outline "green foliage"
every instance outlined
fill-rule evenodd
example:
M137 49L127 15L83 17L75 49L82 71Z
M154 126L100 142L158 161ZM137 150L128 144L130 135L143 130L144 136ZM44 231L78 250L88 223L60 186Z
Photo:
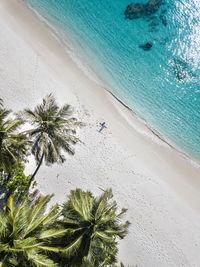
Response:
M63 107L59 108L54 97L50 94L43 100L42 104L37 106L34 110L27 109L23 112L25 117L29 123L35 126L35 128L27 131L32 141L32 152L38 163L44 151L45 157L45 161L48 165L56 162L61 163L65 160L64 156L60 154L62 149L70 154L74 154L74 150L71 145L75 144L80 140L73 135L76 134L76 126L80 125L76 118L71 117L72 111L70 105L64 105Z
M22 114L25 120L33 126L27 133L31 141L32 146L31 151L33 155L34 155L39 167L44 159L46 164L49 165L55 163L62 163L66 160L62 152L62 151L66 152L71 155L75 154L73 146L80 140L75 136L76 132L76 127L84 124L77 121L77 119L71 116L73 111L70 105L65 105L60 108L57 104L55 98L50 94L43 100L42 104L36 106L35 110L26 109ZM39 171L37 167L36 172ZM36 173L34 173L33 176L34 177Z
M33 206L27 198L19 202L16 197L10 196L7 203L0 213L0 266L5 267L21 266L23 267L58 266L57 263L61 266L72 267L102 267L109 266L117 267L117 239L125 237L130 222L121 223L121 217L127 211L124 209L118 214L116 201L111 201L112 197L112 190L105 191L99 198L95 198L90 192L85 192L79 189L72 191L67 202L63 204L63 208L60 212L58 204L54 206L46 214L45 209L51 197L50 195L38 200ZM121 262L120 267L125 267ZM24 168L21 168L22 173Z
M25 135L26 134L20 133L18 131L22 124L24 123L22 119L15 119L8 117L11 115L11 111L3 108L4 109L0 109L0 171L9 174L12 172L13 168L17 168L16 167L21 161L25 161L25 158L27 154L28 149L27 148L27 139Z
M57 204L46 213L45 212L47 204L50 200L52 196L47 196L39 200L32 206L26 197L22 202L17 203L15 198L11 195L6 205L0 213L0 267L11 267L15 266L26 267L59 266L49 258L48 254L51 252L58 253L60 249L52 245L53 239L58 238L64 234L66 230L61 229L57 230L56 228L52 227L52 223L59 217L59 209Z
M10 178L9 179L5 179L3 185L6 189L8 191L8 195L14 194L15 192L20 199L28 190L29 188L29 182L31 178L31 175L26 176L24 173L25 165L21 163L12 173Z
M111 200L113 196L111 190L105 191L99 198L95 198L90 192L84 192L80 189L77 189L71 192L69 199L63 206L62 214L64 219L58 223L67 230L64 236L60 239L58 244L64 247L62 250L63 266L81 266L82 263L85 266L104 266L113 264L117 262L116 256L118 252L117 245L117 239L126 237L127 229L130 223L128 221L125 223L121 223L121 218L126 211L124 208L118 215L117 210L117 203Z
M26 109L23 113L24 118L34 127L25 133L20 133L19 130L25 121L20 118L10 118L11 111L3 108L2 99L0 99L0 177L10 196L6 204L0 213L0 267L12 267L17 266L26 267L55 266L78 267L94 267L113 266L117 267L118 239L122 239L126 236L129 222L121 223L122 216L126 213L126 209L122 209L121 213L117 213L117 203L112 200L113 195L111 189L104 192L100 197L96 198L89 192L85 192L80 189L72 190L68 200L64 203L61 213L57 204L46 212L46 207L52 196L47 196L38 200L35 204L32 204L25 195L34 176L37 172L44 158L46 164L60 163L64 162L65 158L62 154L62 150L72 155L75 153L73 145L80 141L76 136L76 127L84 125L71 116L73 112L69 104L59 108L54 97L50 94L43 100L42 104L37 106L34 110ZM27 176L24 173L25 167L22 162L25 162L28 151L28 143L31 143L31 152L35 156L38 166L34 174ZM125 267L121 262L120 267Z

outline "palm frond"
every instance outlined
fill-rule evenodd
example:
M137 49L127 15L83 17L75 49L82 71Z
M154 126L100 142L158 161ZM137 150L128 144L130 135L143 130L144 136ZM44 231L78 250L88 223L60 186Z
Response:
M100 237L98 238L102 239L103 242L113 242L113 238L110 236L106 234L106 232L95 231L94 235L92 236Z
M89 192L84 192L80 189L76 189L75 191L71 191L70 201L72 206L73 206L74 210L80 214L86 221L89 221L93 219L93 217L91 213L93 205L93 199L90 194Z
M49 215L52 211L44 215L42 215L44 212L47 204L50 200L52 197L52 195L48 195L43 198L40 199L37 203L32 209L30 215L30 219L29 224L24 235L25 238L29 233L30 233L33 231L42 224L43 221L48 218ZM53 211L57 209L57 207L55 207Z
M69 229L61 229L56 231L55 229L49 229L51 230L47 230L41 233L42 234L38 237L41 239L45 239L56 238L65 234L68 230Z
M38 246L38 249L40 249L47 252L52 252L59 253L60 251L60 249L55 247L43 246Z
M69 104L65 104L65 105L61 107L57 114L56 120L59 120L59 122L62 117L63 119L68 117L72 115L73 111L73 109Z
M55 263L46 256L42 254L38 254L33 251L32 253L30 252L27 253L28 259L35 263L36 266L38 267L47 266L45 267L50 267L59 266L57 265L59 264Z
M52 196L50 196L40 200L31 206L27 198L17 203L15 199L12 195L5 206L3 211L0 212L0 259L2 266L58 266L47 256L50 253L58 253L60 249L53 245L53 240L57 237L59 238L64 235L67 230L61 228L58 230L53 227L55 215L59 216L58 207L56 206L52 208L49 212L45 213L46 205ZM45 222L45 227L42 223Z
M60 251L68 256L68 257L73 255L76 254L79 249L80 248L83 237L82 235L80 236L73 242L68 246L65 248Z

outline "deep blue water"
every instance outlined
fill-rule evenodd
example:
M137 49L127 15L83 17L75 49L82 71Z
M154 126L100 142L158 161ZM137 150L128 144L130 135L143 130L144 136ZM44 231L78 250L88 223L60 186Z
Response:
M133 20L125 19L124 11L129 3L147 3L147 0L73 0L25 0L35 9L53 24L59 26L59 33L68 43L72 45L75 53L91 67L106 84L112 92L150 125L172 142L200 161L200 0L166 0L165 4L161 5L157 12L147 17L143 17ZM151 50L144 50L140 46L145 44L150 41L152 45ZM64 35L66 30L69 35Z

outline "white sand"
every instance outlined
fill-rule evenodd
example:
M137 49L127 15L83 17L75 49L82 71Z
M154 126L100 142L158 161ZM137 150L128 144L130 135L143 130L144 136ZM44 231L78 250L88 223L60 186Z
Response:
M52 36L36 17L21 1L11 0L0 0L0 96L4 99L5 105L14 110L19 110L25 107L34 107L48 93L53 92L61 104L68 102L77 108L77 116L88 125L79 132L81 140L86 144L76 146L76 155L72 157L67 156L67 161L61 166L55 165L51 167L42 166L37 177L38 187L44 194L55 193L54 202L62 202L71 189L78 187L91 190L94 194L99 194L102 189L112 187L115 197L120 207L128 208L126 219L132 222L128 236L120 244L119 259L126 264L148 267L191 266L200 266L200 172L191 165L180 155L153 135L146 127L133 118L129 111L101 88L87 78L83 72L74 64L62 46ZM102 134L98 134L99 123L105 120L108 127ZM27 171L32 172L36 166L32 160Z

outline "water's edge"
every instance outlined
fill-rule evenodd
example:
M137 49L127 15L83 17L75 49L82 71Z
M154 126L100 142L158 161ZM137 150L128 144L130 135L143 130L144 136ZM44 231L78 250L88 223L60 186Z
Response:
M164 143L168 145L171 149L173 149L189 162L195 168L200 170L200 162L184 151L170 140L167 138L148 123L145 119L140 116L132 109L122 101L119 97L114 94L100 77L87 65L83 62L81 60L74 52L72 46L68 43L60 36L56 30L57 25L53 25L53 23L45 18L36 10L28 3L24 0L21 0L22 4L26 5L37 17L40 21L47 29L50 33L64 48L67 53L73 61L84 74L91 80L102 87L105 90L122 105L126 108L127 108L130 113L131 111L131 116L133 116L149 130L151 131L153 135ZM66 31L66 35L67 33L67 29L65 29Z

